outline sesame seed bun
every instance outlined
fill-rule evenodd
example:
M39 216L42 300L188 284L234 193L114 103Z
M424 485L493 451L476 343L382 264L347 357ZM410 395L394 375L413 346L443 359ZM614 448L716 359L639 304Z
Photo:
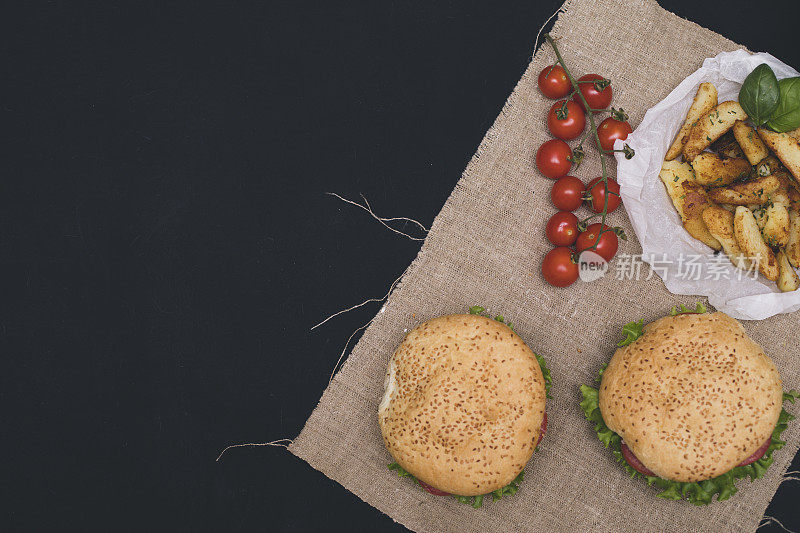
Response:
M418 479L442 491L464 496L485 494L506 486L522 471L535 449L545 411L545 382L536 357L517 334L504 324L486 317L474 315L450 315L433 319L420 325L410 332L390 359L385 384L385 394L379 408L378 417L385 444L389 452L400 465Z
M780 377L773 363L758 345L748 337L740 323L727 315L718 312L709 314L686 314L663 318L646 326L643 335L631 345L618 349L603 374L599 394L599 405L604 420L609 428L619 434L643 465L662 478L683 482L693 482L714 478L730 470L752 454L770 438L781 412L782 388Z

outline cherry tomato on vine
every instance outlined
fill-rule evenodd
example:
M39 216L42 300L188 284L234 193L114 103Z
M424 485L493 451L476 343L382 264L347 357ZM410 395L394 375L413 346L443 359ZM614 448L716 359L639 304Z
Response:
M573 251L567 247L557 247L549 252L545 257L542 266L542 272L543 276L548 283L557 287L567 287L576 281L579 276L579 268L577 263L573 261Z
M618 139L625 140L632 131L630 124L626 121L622 121L612 117L608 117L601 122L597 131L602 149L608 151L613 150L614 141Z
M552 99L561 98L567 95L571 90L571 84L564 70L561 66L556 64L544 68L540 73L538 77L538 85L542 93L547 97Z
M572 152L568 144L559 139L551 139L541 145L536 154L536 165L540 172L547 177L553 179L557 179L565 175L570 169L572 165Z
M562 100L553 104L548 114L547 120L548 128L555 137L565 140L569 140L577 138L584 130L586 122L585 114L581 107L571 100L567 101ZM563 109L566 101L566 114L563 114Z
M597 248L592 250L602 257L607 261L611 261L616 254L619 246L619 239L613 230L603 232L600 236L601 226L609 230L609 226L602 226L600 222L591 225L583 232L578 237L576 246L578 253L593 247L597 241Z
M597 177L589 182L586 188L587 192L587 205L596 213L602 213L605 202L605 188L602 182L602 177ZM612 178L608 178L607 184L609 193L608 206L608 213L615 211L621 203L621 198L619 194L620 190L618 182Z
M613 91L610 84L606 86L601 90L597 90L594 83L579 83L579 88L581 93L586 100L590 108L597 110L602 110L607 108L611 103L613 95ZM603 76L596 74L588 74L582 77L577 81L600 81L604 80ZM581 98L576 94L573 99L581 108L585 110Z
M583 197L585 193L585 185L581 180L573 176L564 176L556 181L553 186L551 192L551 199L555 207L564 211L573 211L579 208L583 202Z
M550 218L546 226L546 235L549 241L556 246L569 246L575 243L579 235L578 226L578 219L573 213L566 211L559 211Z

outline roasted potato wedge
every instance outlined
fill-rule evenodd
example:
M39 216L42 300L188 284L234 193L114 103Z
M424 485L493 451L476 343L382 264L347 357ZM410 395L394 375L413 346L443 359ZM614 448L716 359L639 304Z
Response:
M719 152L725 149L730 145L734 145L738 146L738 144L732 130L730 130L722 135L709 146L710 151ZM740 157L744 157L743 155Z
M786 255L790 263L796 268L800 268L800 202L793 202L789 210L789 232L788 241L785 248Z
M776 176L773 175L742 183L734 184L726 188L719 188L711 189L708 194L711 200L719 204L731 204L741 206L746 206L755 204L760 205L768 201L769 195L777 190L781 187L781 182Z
M733 143L725 145L716 150L719 155L724 159L731 158L745 158L745 154L744 152L735 140Z
M765 177L780 171L786 172L778 158L771 154L762 159L757 165L754 166L754 171L753 173L754 177Z
M752 212L757 224L762 232L763 237L763 230L766 224L767 219L766 215L766 211L764 206L751 206L747 208Z
M788 244L789 236L789 227L790 223L788 210L785 205L770 202L761 208L764 213L764 224L762 228L762 233L765 243L771 247L776 248L782 248Z
M790 190L793 190L799 193L800 193L800 181L796 180L792 180Z
M693 102L688 111L686 119L669 149L664 160L669 161L674 159L681 154L693 124L701 117L717 106L718 100L717 91L714 85L710 83L705 82L700 84Z
M712 205L703 212L702 218L712 236L720 242L724 251L734 265L738 268L745 270L750 270L751 266L750 262L740 248L736 239L734 227L734 214L731 212L719 206Z
M764 142L776 155L792 175L796 181L800 182L800 144L797 139L785 133L777 133L764 128L759 128L758 133Z
M791 208L796 208L800 209L800 191L793 188L788 188L789 206Z
M786 187L782 187L770 194L769 202L781 205L788 209L792 203L789 196L789 189Z
M745 158L745 155L738 143L731 129L709 146L709 150L716 153L723 158Z
M752 212L744 206L738 206L734 218L734 229L737 242L741 250L749 260L755 261L760 273L771 281L777 281L779 270L776 258L772 250L767 246L762 237L761 231L757 224Z
M702 218L703 210L712 205L704 188L694 181L694 177L691 164L674 161L668 161L663 164L660 176L666 187L668 193L686 229L691 235L715 250L721 250L722 246L718 240L711 235Z
M682 222L684 227L690 235L704 244L715 250L721 250L722 247L718 240L711 235L702 218L702 210L698 210L700 214L687 219ZM703 205L707 206L712 204L708 203Z
M747 119L747 115L737 101L727 101L721 103L701 117L691 128L682 152L685 160L690 162L706 148L726 132L731 129L736 121Z
M776 257L779 268L779 276L777 280L777 285L780 291L785 292L791 292L800 288L800 278L790 263L785 252L783 251L779 251Z
M707 152L703 152L696 157L691 163L695 173L695 181L701 185L708 187L723 187L748 176L752 168L747 159L732 158L726 159L722 159L713 153Z
M774 197L788 206L791 202L791 200L787 200L787 194L790 199L792 194L800 196L800 182L796 181L786 169L781 166L781 167L772 174L777 178L781 184L781 187L775 192L771 193L770 197Z
M769 155L768 149L754 128L741 120L737 120L734 124L732 128L733 133L738 143L751 165L756 165Z

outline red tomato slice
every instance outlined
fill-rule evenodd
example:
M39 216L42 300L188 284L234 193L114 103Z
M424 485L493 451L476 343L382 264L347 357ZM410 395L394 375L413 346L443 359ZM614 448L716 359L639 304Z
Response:
M542 423L540 429L540 440L545 434L547 430L547 425L548 421L547 414L545 411Z
M627 463L638 472L646 476L653 477L657 475L654 473L645 466L644 466L623 441L621 444L621 451Z
M647 476L655 476L657 475L644 466L624 442L621 442L621 451L627 463L638 472ZM741 462L738 466L745 466L754 463L763 457L767 451L771 443L771 438L770 438L748 458Z
M771 443L771 437L766 442L749 457L740 463L738 466L745 466L753 463L760 459L765 454L769 447Z
M425 490L434 495L441 496L447 496L451 494L435 488L425 483L420 480L418 480L419 483Z
M548 421L547 414L545 411L542 422L540 426L540 433L534 441L534 448L538 447L542 440L547 430L547 423Z

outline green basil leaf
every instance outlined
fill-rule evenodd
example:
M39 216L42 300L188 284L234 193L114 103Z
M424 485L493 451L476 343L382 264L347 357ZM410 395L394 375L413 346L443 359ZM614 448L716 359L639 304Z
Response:
M778 105L768 119L767 126L777 132L786 132L800 127L800 77L793 77L779 80L778 84L779 88L780 100Z
M761 126L768 120L779 104L780 94L778 81L772 69L767 64L763 63L751 72L745 79L739 94L739 102L744 110L757 126Z

